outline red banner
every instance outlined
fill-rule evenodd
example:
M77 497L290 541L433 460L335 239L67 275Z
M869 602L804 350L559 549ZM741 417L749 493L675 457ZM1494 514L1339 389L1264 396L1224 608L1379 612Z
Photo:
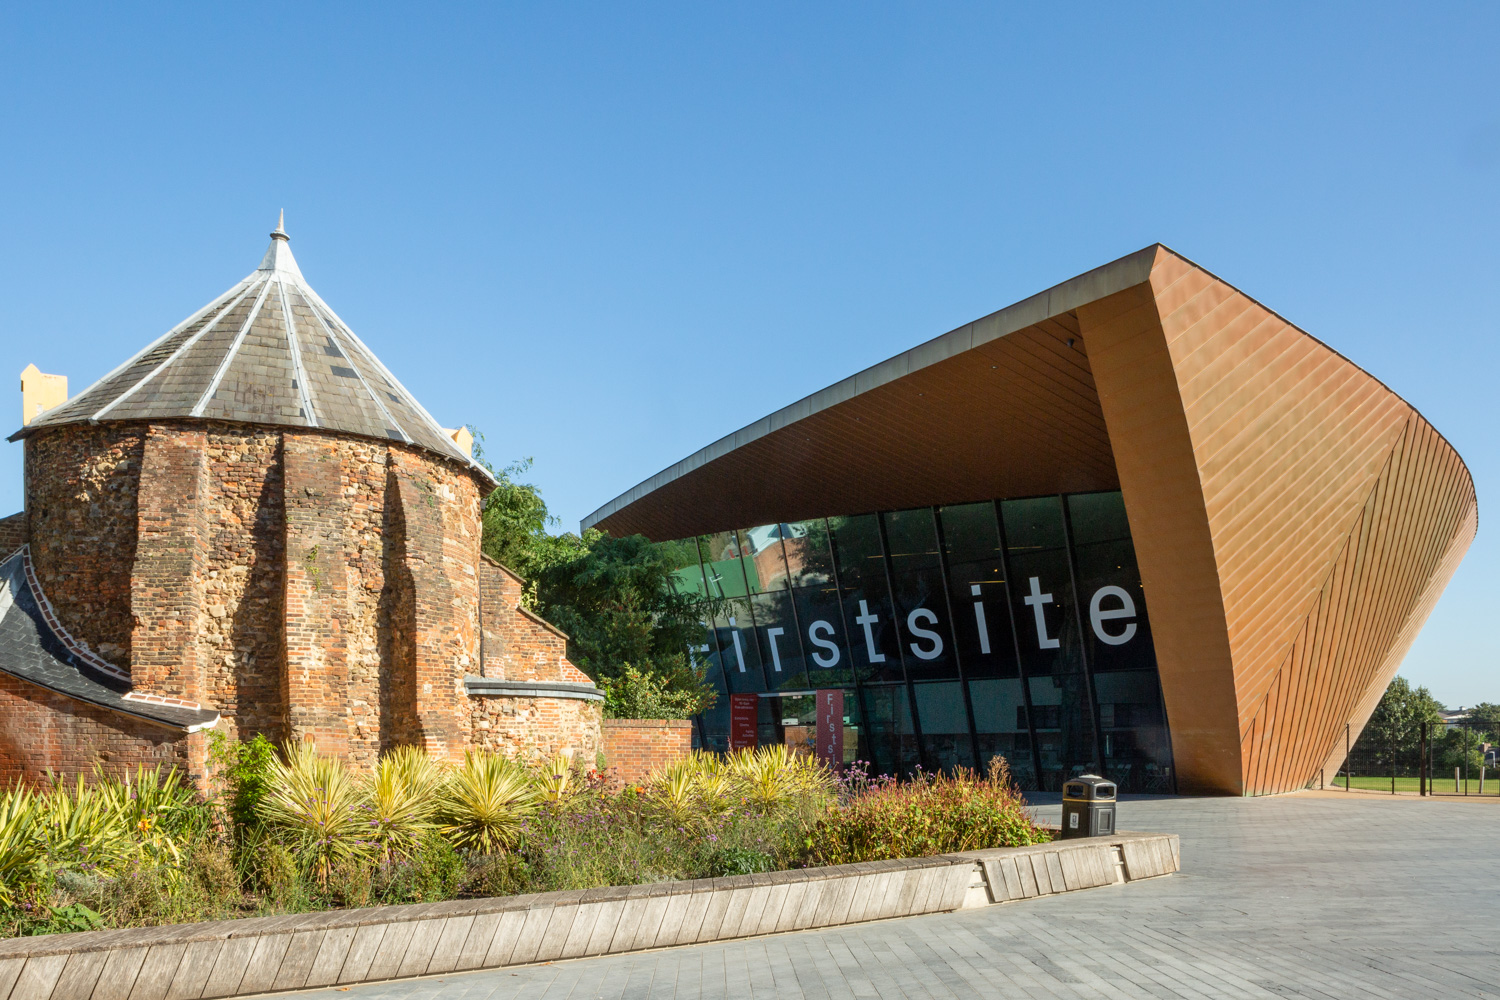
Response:
M815 747L817 758L836 771L844 764L844 693L842 689L821 689L816 692L816 742Z
M730 726L729 749L752 748L758 745L757 727L759 697L754 694L731 694L730 699Z

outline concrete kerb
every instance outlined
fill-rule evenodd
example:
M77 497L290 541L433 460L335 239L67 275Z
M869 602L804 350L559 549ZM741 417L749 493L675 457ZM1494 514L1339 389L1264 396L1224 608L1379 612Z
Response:
M183 925L0 940L0 1000L129 1000L133 997L196 1000L506 967L795 931L986 905L1170 874L1179 868L1180 844L1176 835L1122 833L1106 837L906 859L710 879L404 906L389 906Z

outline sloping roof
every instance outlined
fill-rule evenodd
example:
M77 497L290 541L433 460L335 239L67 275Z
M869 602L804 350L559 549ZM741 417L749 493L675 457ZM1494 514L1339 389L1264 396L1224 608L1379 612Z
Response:
M193 418L327 430L407 443L460 462L489 477L452 439L367 347L307 283L290 251L289 238L279 224L258 269L73 399L50 410L13 435L12 441L48 427L80 423Z
M28 548L24 546L0 563L0 671L73 699L171 728L190 732L215 725L220 713L180 700L133 695L131 682L121 669L101 659L73 640L57 621L31 570Z

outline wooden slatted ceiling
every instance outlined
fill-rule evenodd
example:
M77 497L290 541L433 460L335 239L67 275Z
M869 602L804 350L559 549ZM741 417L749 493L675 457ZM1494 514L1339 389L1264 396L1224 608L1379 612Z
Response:
M1066 313L923 368L755 440L663 486L600 523L615 534L641 533L658 540L786 520L1012 496L1118 488L1113 459L1087 356L1079 339L1076 318Z
M1304 788L1334 750L1342 758L1346 721L1361 727L1398 667L1447 580L1473 536L1477 524L1474 492L1457 454L1420 416L1412 413L1360 511L1288 654L1242 736L1248 793L1276 793Z

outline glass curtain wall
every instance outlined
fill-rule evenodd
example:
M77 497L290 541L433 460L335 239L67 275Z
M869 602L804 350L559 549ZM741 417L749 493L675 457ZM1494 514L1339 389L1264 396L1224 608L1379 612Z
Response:
M728 747L728 693L758 694L760 742L803 743L812 737L806 694L820 688L844 688L851 754L869 762L875 774L980 766L1002 755L1022 788L1058 791L1066 778L1089 770L1112 778L1126 791L1172 791L1171 754L1146 606L1120 493L1109 492L994 501L759 526L670 543L682 591L726 600L725 614L705 624L705 643L693 651L721 696L715 707L695 721L698 745L718 751Z

